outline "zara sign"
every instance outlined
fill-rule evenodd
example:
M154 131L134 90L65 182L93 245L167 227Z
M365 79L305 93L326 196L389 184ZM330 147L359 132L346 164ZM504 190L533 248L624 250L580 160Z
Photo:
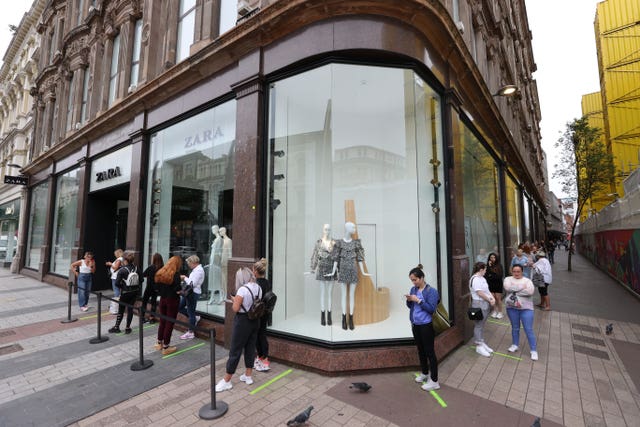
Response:
M94 160L91 165L91 175L90 192L91 192L130 182L131 169L132 147L133 146L129 145L121 149Z

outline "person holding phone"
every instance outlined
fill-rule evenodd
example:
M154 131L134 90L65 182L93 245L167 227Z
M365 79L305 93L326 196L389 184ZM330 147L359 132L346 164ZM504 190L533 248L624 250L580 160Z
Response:
M77 279L78 295L78 301L81 311L86 312L88 309L88 303L92 285L92 276L95 271L95 260L92 252L86 251L82 259L72 263L71 266Z
M432 321L432 316L436 309L440 298L437 289L431 287L426 283L422 265L421 264L410 270L409 277L413 285L409 293L405 295L407 307L410 309L410 318L413 334L418 352L421 368L421 374L416 377L415 381L419 383L427 382L420 387L426 391L436 390L440 388L438 381L438 367L434 344L435 334Z

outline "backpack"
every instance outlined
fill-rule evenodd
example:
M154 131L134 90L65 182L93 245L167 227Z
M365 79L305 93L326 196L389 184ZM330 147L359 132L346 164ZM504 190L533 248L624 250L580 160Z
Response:
M134 269L130 271L128 275L124 281L123 292L129 292L138 291L140 286L140 279L135 267L132 268Z
M275 305L277 301L277 297L276 294L271 291L267 291L264 295L262 299L264 303L265 307L265 315L271 314L273 312Z
M265 314L266 308L264 298L256 298L256 297L248 286L244 285L242 286L247 288L252 296L253 300L252 304L248 311L246 311L247 317L251 320L259 319Z
M541 287L545 285L544 277L537 267L533 266L535 267L532 270L532 277L531 279L535 287Z

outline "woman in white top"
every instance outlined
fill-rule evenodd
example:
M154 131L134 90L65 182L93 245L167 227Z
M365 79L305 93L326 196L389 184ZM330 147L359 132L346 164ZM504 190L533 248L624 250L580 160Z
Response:
M543 275L544 279L544 286L538 286L538 290L541 297L541 303L537 306L546 311L550 311L550 300L548 294L548 287L552 282L552 268L550 263L546 257L546 253L542 250L537 252L538 259L534 265L534 268L538 270Z
M190 276L180 275L181 280L188 284L191 284L193 288L193 292L187 296L182 296L178 311L182 314L188 317L190 326L186 333L179 337L183 340L192 339L196 336L194 335L195 327L199 320L199 316L196 315L197 302L202 292L202 287L205 277L204 270L200 263L200 258L196 255L192 255L185 259L191 271Z
M123 258L123 250L119 248L114 251L115 260L112 262L108 261L104 264L110 268L111 275L110 275L112 286L114 299L118 300L120 296L120 288L116 284L117 274L118 270L122 267L124 259ZM111 314L117 314L119 305L116 301L111 301L109 310Z
M249 385L253 384L252 373L255 358L257 337L260 319L249 319L247 313L255 300L262 298L262 290L258 284L251 270L245 266L236 272L236 285L237 293L233 298L232 308L235 313L229 354L226 366L226 372L224 376L216 386L216 393L232 389L231 378L235 372L241 356L244 351L245 372L239 379Z
M533 329L534 320L533 301L532 297L536 289L530 279L523 276L523 267L517 264L512 266L512 276L509 276L504 279L505 303L512 328L512 344L507 351L512 352L516 352L519 348L519 340L520 322L523 326L530 346L532 360L538 360L537 346L536 339Z
M87 250L84 255L83 259L73 262L71 266L77 279L78 293L78 301L80 308L80 310L84 312L88 310L88 303L92 285L92 275L95 271L95 263L93 253Z
M483 318L480 320L475 320L474 331L474 341L476 345L476 352L482 356L489 357L493 351L485 342L483 336L483 329L490 312L491 307L495 305L495 299L489 290L489 287L484 275L486 271L486 264L483 262L478 262L474 265L473 274L470 279L469 286L471 291L472 307L476 307L482 309Z

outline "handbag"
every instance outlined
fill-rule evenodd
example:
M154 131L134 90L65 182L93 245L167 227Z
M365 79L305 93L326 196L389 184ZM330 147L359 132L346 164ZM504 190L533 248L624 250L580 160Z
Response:
M469 307L467 311L467 315L470 321L471 320L481 320L485 317L483 317L482 309L478 307ZM473 280L476 276L473 276L469 284L470 291L472 291L472 286Z
M436 310L432 315L432 320L435 333L437 335L443 332L452 326L450 322L448 313L446 309L441 302L439 302Z
M469 307L467 311L467 315L470 321L471 320L483 320L483 316L482 309L478 307Z
M193 292L193 283L191 282L187 284L185 281L181 282L181 288L180 295L186 298L186 297L190 296Z

